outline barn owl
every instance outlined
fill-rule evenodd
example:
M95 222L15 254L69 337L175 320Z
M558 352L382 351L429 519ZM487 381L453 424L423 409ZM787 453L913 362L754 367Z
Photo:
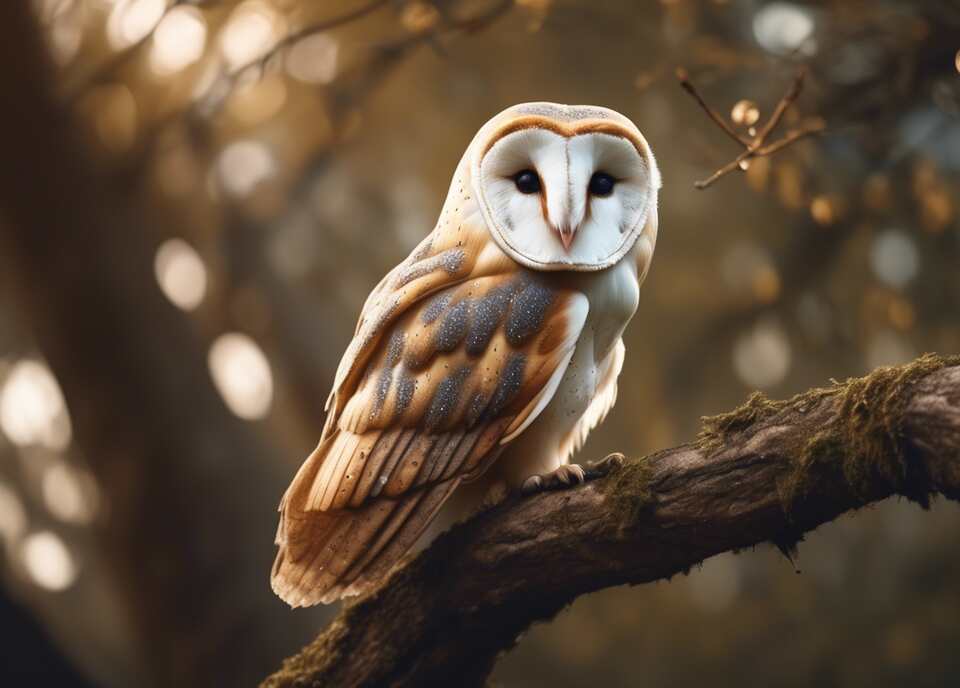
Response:
M293 607L329 602L370 589L426 534L466 516L495 494L510 490L525 492L583 482L584 469L567 461L616 401L616 382L625 357L621 334L637 308L639 289L651 264L658 228L657 199L661 179L651 150L638 128L623 115L602 107L531 103L509 107L481 127L459 163L436 226L411 254L383 278L365 301L354 335L337 370L319 445L303 463L281 501L272 588Z

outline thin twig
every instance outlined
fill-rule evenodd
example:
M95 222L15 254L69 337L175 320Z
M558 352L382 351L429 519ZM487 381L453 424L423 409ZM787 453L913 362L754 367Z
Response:
M149 156L164 132L179 122L200 127L220 111L240 77L256 68L263 68L280 53L293 44L307 37L360 18L380 7L388 5L392 0L374 0L351 13L304 27L278 41L267 53L222 74L218 78L220 83L211 86L207 91L217 96L190 102L183 107L165 113L152 122L140 137L141 144L129 157L130 169L143 168L143 163ZM439 23L431 29L379 46L361 70L379 70L384 74L388 66L396 62L416 48L447 35L459 33L468 34L478 31L490 24L513 7L513 0L501 0L469 17ZM379 79L355 79L369 87Z
M711 108L707 104L693 85L689 80L689 76L686 70L682 68L677 68L676 73L677 77L682 87L694 98L709 117L716 124L735 141L740 144L746 146L750 145L750 140L743 137L732 129L727 123L724 118Z
M826 123L819 119L806 125L800 129L792 130L781 139L773 143L756 150L754 154L757 157L770 155L790 145L798 140L811 135L822 133L826 128Z
M748 149L740 154L733 160L713 173L711 176L704 180L699 180L694 182L695 188L700 189L706 188L722 177L741 167L743 162L755 154Z
M695 189L703 189L735 170L748 168L743 163L754 157L767 156L777 152L805 137L823 132L826 127L822 119L818 119L788 133L782 138L768 145L767 140L779 124L787 111L797 99L802 90L805 74L804 68L799 71L785 94L778 102L770 116L753 138L746 138L737 133L717 112L708 105L690 80L687 71L678 67L676 74L682 88L694 98L711 120L725 133L745 149L730 162L718 169L706 179L694 182Z
M805 71L802 67L796 75L787 92L780 100L775 107L774 111L763 127L759 129L754 141L762 144L766 139L776 128L785 113L799 95L802 89L805 76ZM754 145L755 149L761 147L758 145Z

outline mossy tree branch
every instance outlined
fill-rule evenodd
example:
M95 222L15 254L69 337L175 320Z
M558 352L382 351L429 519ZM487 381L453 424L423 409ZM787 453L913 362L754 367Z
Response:
M930 355L904 366L880 369L869 375L775 402L757 394L733 413L706 419L699 441L628 462L612 475L572 490L512 499L452 530L397 573L382 588L346 607L328 630L265 681L263 686L414 685L453 682L457 685L483 685L498 655L514 646L519 635L534 622L550 618L580 595L614 585L644 583L671 577L716 554L770 542L788 552L808 532L846 512L896 494L927 505L934 494L960 500L960 358L948 359Z

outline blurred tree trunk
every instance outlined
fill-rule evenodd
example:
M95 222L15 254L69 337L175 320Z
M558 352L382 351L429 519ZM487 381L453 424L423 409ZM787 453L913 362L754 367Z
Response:
M773 402L758 394L734 412L706 420L699 441L629 462L609 476L576 488L510 500L447 533L377 590L344 609L329 629L264 682L264 688L294 688L299 686L484 685L498 655L511 649L530 624L551 618L580 595L616 585L645 583L672 577L717 554L771 542L789 555L805 533L851 510L893 495L903 495L926 507L934 494L960 501L960 358L925 357L905 366L879 369L869 376Z
M152 253L161 236L152 228L149 208L136 208L115 178L85 150L71 113L55 94L54 72L29 2L0 2L0 23L5 33L0 49L4 106L0 119L3 153L0 171L0 261L24 318L64 391L75 429L75 440L95 474L107 505L99 537L135 629L145 677L157 685L242 685L263 674L290 648L303 641L313 616L292 615L270 594L267 582L272 554L273 510L285 482L282 469L247 427L229 413L208 379L204 347L187 319L164 300L153 278ZM263 595L250 599L250 590L263 589Z
M6 591L0 589L0 635L3 639L3 660L0 664L0 685L9 686L37 685L44 686L55 685L61 688L89 688L91 684L70 661L63 657L59 649L39 622L31 616L30 611L8 595Z

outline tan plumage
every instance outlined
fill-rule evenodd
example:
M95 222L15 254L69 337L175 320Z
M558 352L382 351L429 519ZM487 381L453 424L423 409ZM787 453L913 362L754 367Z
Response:
M280 548L273 570L272 586L292 606L307 606L365 590L385 576L420 537L454 491L463 484L500 473L487 470L520 436L557 435L555 454L564 461L613 405L623 354L620 332L636 306L632 293L621 299L624 314L605 319L591 315L591 296L600 284L611 283L620 294L624 279L636 286L648 267L656 230L656 214L645 209L643 226L620 231L635 257L624 270L598 270L591 264L535 269L522 265L491 231L490 209L475 185L477 161L526 114L506 111L481 130L458 169L440 218L433 232L374 289L363 308L354 337L338 369L327 407L328 417L318 446L302 465L281 502L277 543ZM581 387L569 387L586 374L569 370L576 351L576 367L587 351L597 362L589 376L590 398L563 407L575 415L566 421L535 423L551 405L554 396L564 383L571 397L580 397ZM582 340L589 323L591 340ZM602 338L604 351L593 351Z

